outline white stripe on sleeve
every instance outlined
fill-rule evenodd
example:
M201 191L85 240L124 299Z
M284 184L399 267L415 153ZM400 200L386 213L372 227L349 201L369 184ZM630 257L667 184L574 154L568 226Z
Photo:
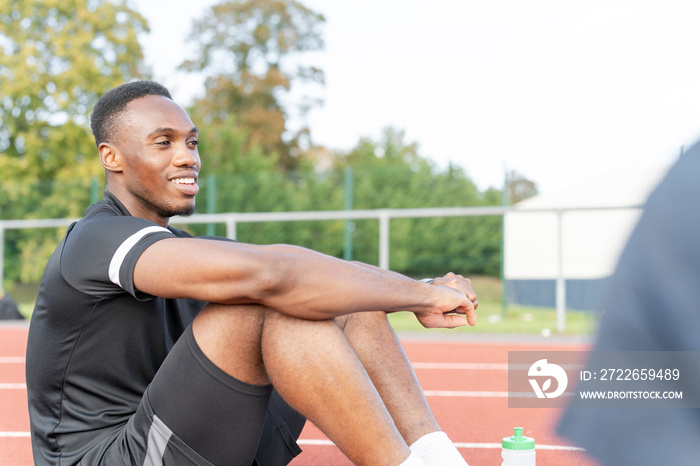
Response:
M159 232L166 232L171 233L168 229L158 226L151 226L138 231L125 240L119 247L114 254L110 263L108 272L110 280L115 284L122 287L119 277L120 268L127 254L142 238L149 234Z

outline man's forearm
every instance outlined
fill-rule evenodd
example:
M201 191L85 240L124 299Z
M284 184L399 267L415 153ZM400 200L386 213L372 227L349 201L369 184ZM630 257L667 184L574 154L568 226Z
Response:
M290 270L282 280L278 289L265 299L265 304L284 313L288 313L299 317L324 319L355 312L380 310L389 312L404 311L421 311L431 309L441 298L445 292L437 292L425 284L397 273L359 262L349 262L304 249L284 245L272 247L278 250L282 263L287 263L280 268Z
M139 258L134 273L134 283L139 290L157 296L169 298L191 298L225 304L259 303L294 317L321 320L359 311L412 311L418 315L432 312L439 316L456 308L468 311L472 304L459 287L431 286L394 272L342 260L304 248L286 245L270 245L264 246L190 238L182 239L174 238L161 240L148 248ZM438 319L437 326L443 325Z

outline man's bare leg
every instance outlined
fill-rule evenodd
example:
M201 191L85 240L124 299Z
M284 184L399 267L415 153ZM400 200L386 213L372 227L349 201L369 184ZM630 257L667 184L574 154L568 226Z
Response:
M384 312L367 312L344 316L338 319L341 327L380 395L406 443L410 445L424 435L440 430L409 360L395 333L391 327Z
M220 368L241 381L258 385L273 383L276 389L288 403L316 425L356 464L379 465L398 465L409 457L410 451L371 381L348 341L335 321L310 321L292 318L257 306L229 306L209 305L195 320L193 327L195 337L204 354Z
M390 325L385 312L363 312L340 317L338 322L378 391L383 401L405 441L429 464L457 465L466 463L447 436L440 428L430 408L410 362L398 338Z

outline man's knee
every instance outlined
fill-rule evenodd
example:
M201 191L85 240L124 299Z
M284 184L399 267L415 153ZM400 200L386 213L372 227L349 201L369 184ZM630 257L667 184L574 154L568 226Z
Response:
M384 330L391 327L390 326L386 313L382 311L376 311L372 312L361 312L345 315L337 318L339 326L346 332L360 330Z
M288 316L277 311L258 305L223 305L211 303L196 318L193 323L193 334L203 353L216 365L237 379L256 385L268 384L269 380L264 363L263 339L267 340L267 358L277 354L276 347L288 354L290 346L284 343L289 340L320 338L322 334L332 333L338 330L339 324L335 319L316 321L306 320ZM321 328L326 326L326 332Z
M256 385L263 385L269 383L262 361L261 348L262 333L267 309L257 305L231 305L209 304L195 319L192 325L195 339L204 354L217 366L234 377L244 382Z

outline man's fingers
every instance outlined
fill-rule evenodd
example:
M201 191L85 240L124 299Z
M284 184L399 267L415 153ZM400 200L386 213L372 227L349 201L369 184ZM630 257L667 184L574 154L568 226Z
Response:
M466 326L468 322L464 319L463 315L448 314L444 315L444 319L445 317L443 328L454 328Z
M465 293L469 300L473 302L475 306L478 305L478 299L473 287L471 280L460 275L456 276L460 279L465 286Z
M476 309L478 306L478 299L472 285L471 280L462 276L450 272L443 277L439 277L432 280L432 284L438 286L444 286L457 291L466 299L460 299L461 303L456 308L451 311L436 315L428 316L417 316L422 325L427 328L441 327L442 328L451 328L460 327L468 325L472 326L476 325Z
M463 314L455 314L445 313L447 314L442 314L428 318L419 318L420 323L426 328L454 328L466 326L468 323Z
M460 309L459 315L462 319L466 319L467 323L471 326L475 326L477 318L476 311L477 303L471 303L470 302L471 306L467 305L464 309ZM454 313L457 314L457 312Z
M469 325L471 326L475 326L477 321L476 308L477 304L479 303L475 303L472 309L466 312L466 319Z
M439 285L443 285L460 290L474 305L475 309L478 305L478 298L473 288L471 280L461 275L458 275L451 272L442 277L435 278L432 284Z

